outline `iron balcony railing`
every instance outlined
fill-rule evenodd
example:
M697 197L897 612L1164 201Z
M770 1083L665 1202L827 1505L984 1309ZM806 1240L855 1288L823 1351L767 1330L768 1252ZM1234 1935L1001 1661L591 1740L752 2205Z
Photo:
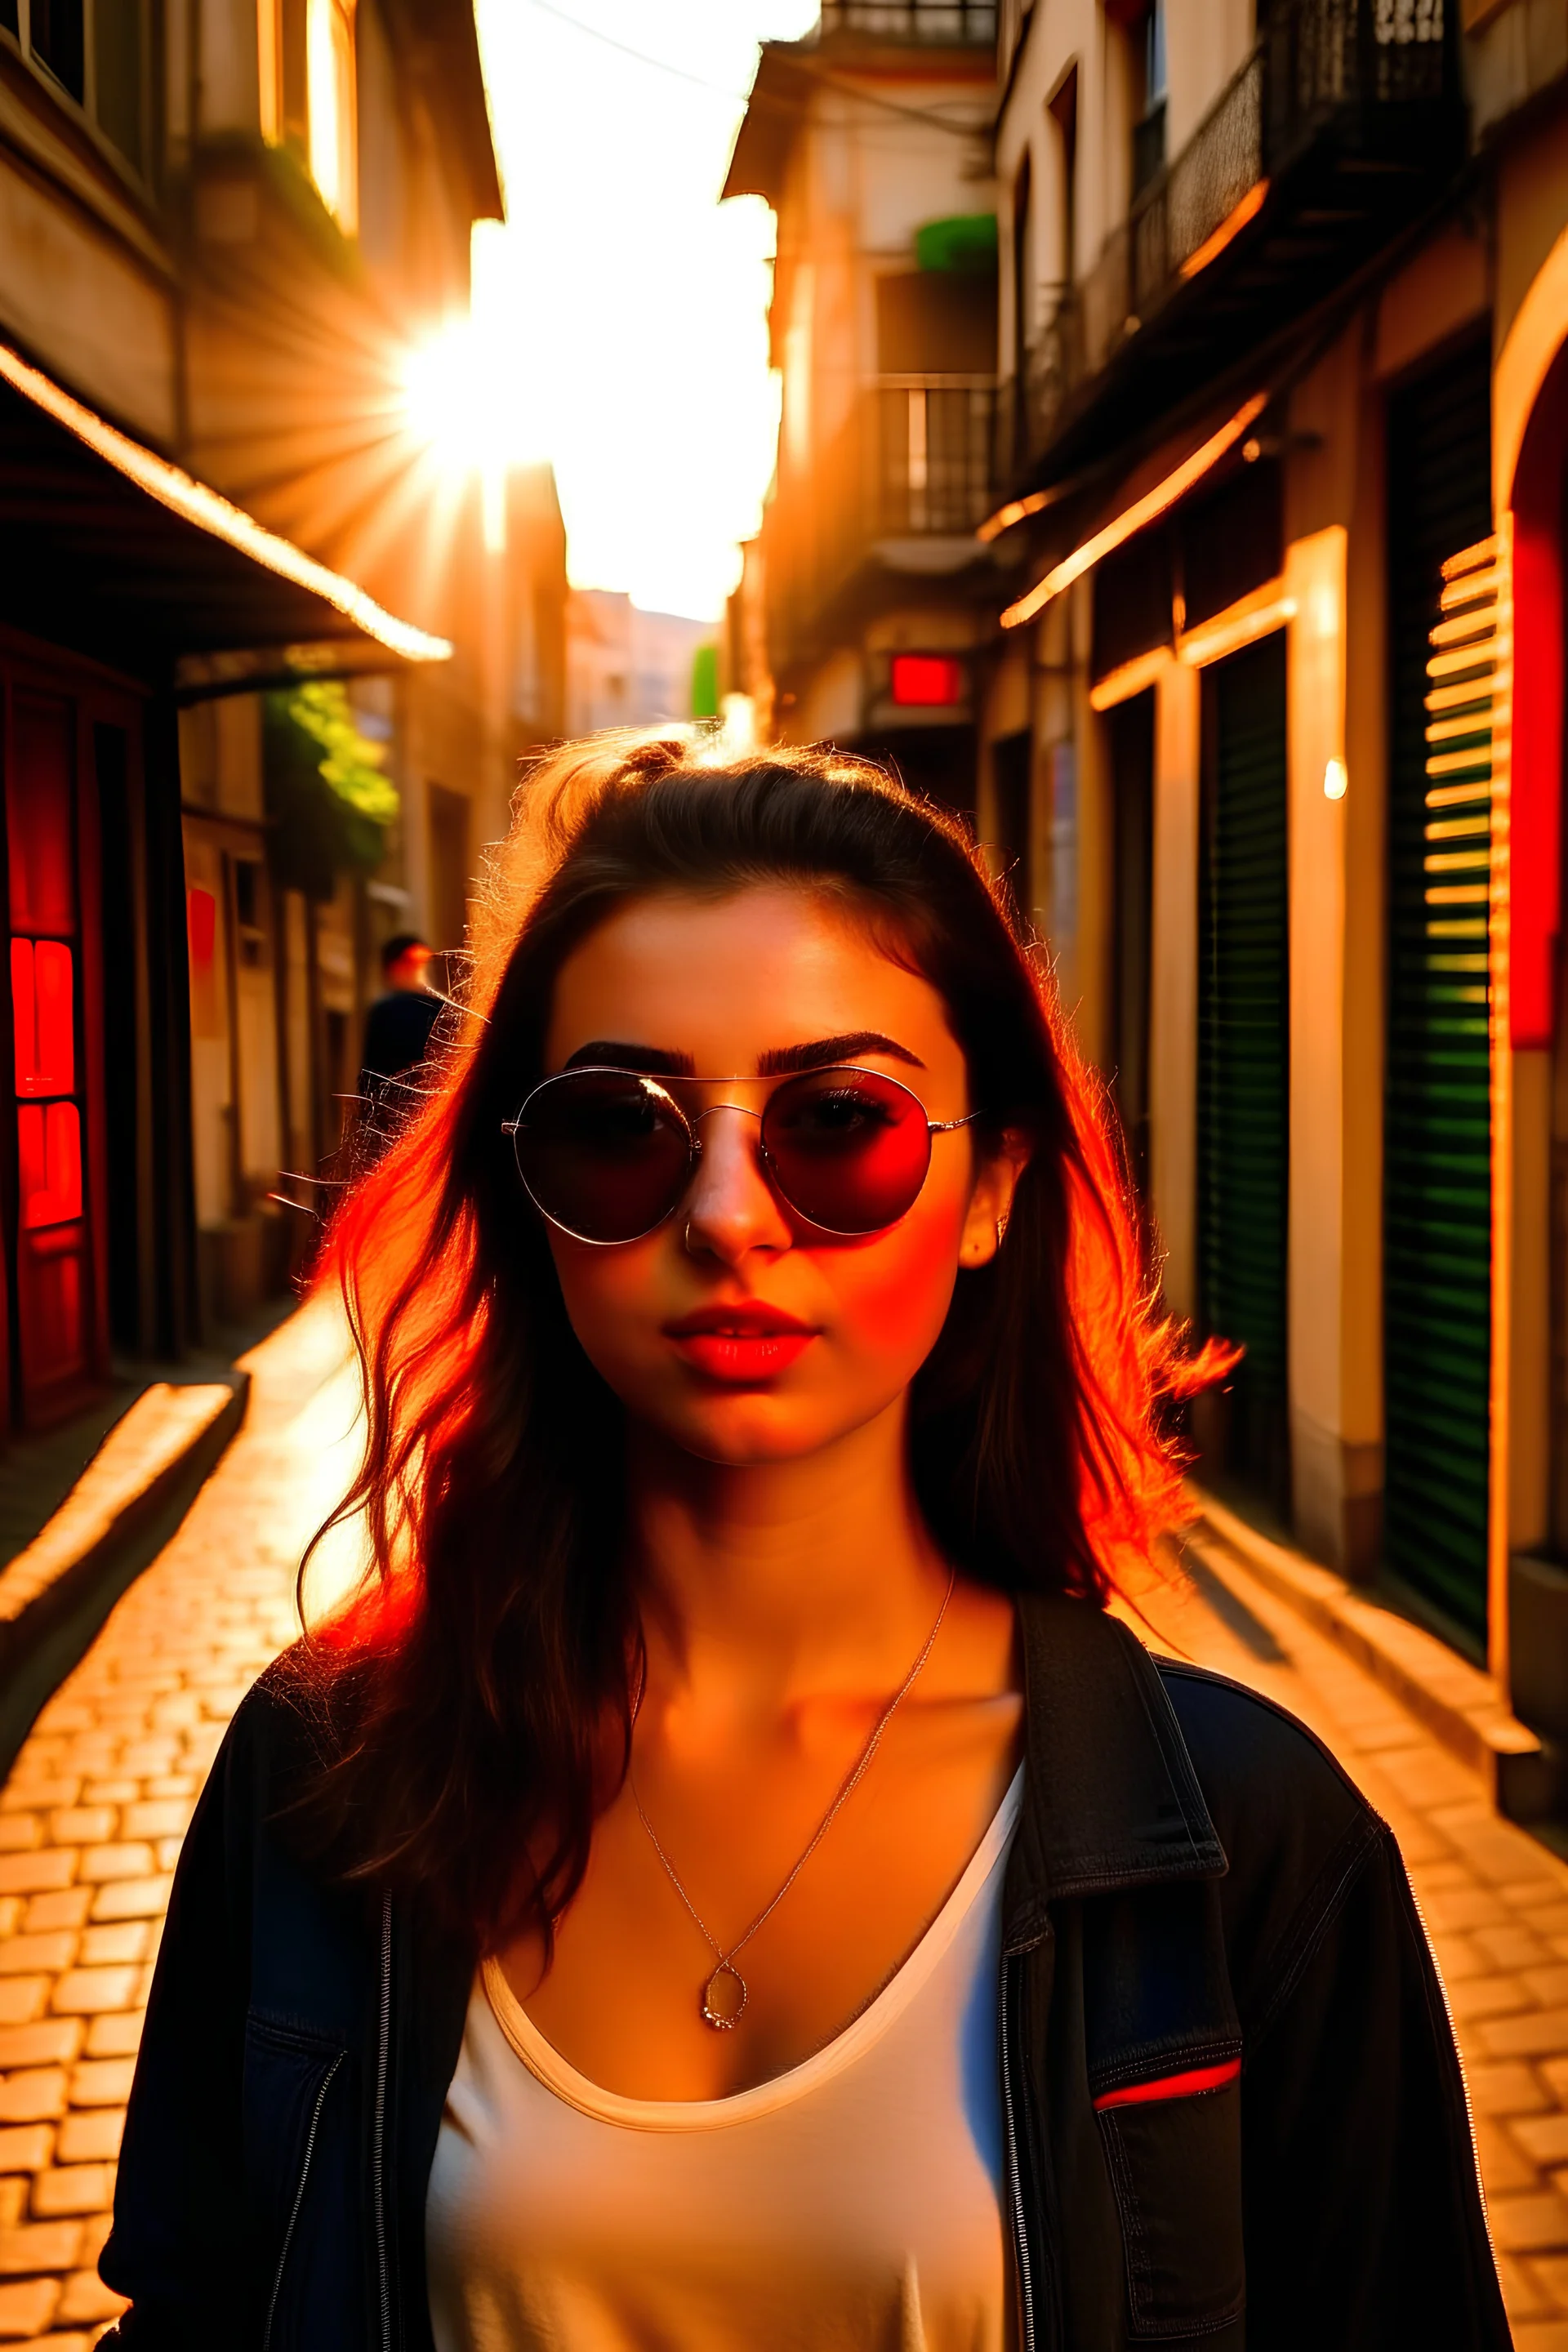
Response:
M820 27L822 34L842 32L879 40L952 47L994 47L996 39L996 0L822 0Z
M1353 133L1353 142L1375 161L1378 114L1438 104L1451 89L1450 37L1444 0L1275 0L1259 11L1262 26L1257 46L1179 153L1138 193L1124 221L1108 236L1094 269L1064 295L1026 360L1025 439L1036 451L1047 443L1064 405L1201 266L1204 249L1263 180L1276 178L1336 124Z
M829 604L871 561L900 558L898 542L930 541L952 540L955 565L968 560L973 531L994 502L994 449L996 390L992 376L910 376L881 377L862 391L847 418L805 475L786 477L769 513L768 570L784 634L793 645L807 639Z

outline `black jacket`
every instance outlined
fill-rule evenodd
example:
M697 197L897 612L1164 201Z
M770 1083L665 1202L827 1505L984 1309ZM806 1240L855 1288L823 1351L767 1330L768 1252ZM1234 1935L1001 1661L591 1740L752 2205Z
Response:
M999 2054L1019 2339L1032 2352L1110 2352L1138 2343L1202 2343L1212 2352L1503 2351L1510 2342L1483 2216L1466 2101L1443 1996L1392 1835L1310 1733L1252 1692L1188 1666L1153 1661L1121 1624L1081 1603L1026 1600L1026 1794L1005 1882ZM298 1865L271 1819L300 1753L301 1726L273 1675L241 1707L200 1803L181 1862L129 2110L104 2279L134 2304L116 2332L124 2352L431 2352L423 2243L426 2184L468 2003L474 1954L435 1935L414 1908L323 1886Z

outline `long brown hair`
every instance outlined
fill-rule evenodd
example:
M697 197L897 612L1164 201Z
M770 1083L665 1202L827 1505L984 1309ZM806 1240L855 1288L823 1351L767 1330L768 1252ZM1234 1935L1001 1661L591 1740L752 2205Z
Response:
M911 1471L925 1518L946 1554L969 1574L1001 1589L1061 1591L1102 1605L1119 1568L1173 1517L1178 1467L1157 1423L1162 1396L1184 1381L1173 1331L1155 1318L1113 1122L1059 1021L1047 969L961 824L870 763L822 751L779 750L724 761L683 732L604 738L560 751L531 773L477 913L470 978L416 1113L342 1204L328 1236L324 1275L340 1282L362 1362L369 1428L363 1467L338 1516L363 1517L374 1562L364 1591L296 1654L333 1730L306 1813L350 1876L408 1886L484 1947L531 1923L546 1937L581 1881L604 1787L604 1727L628 1722L641 1637L623 1558L623 1410L575 1341L541 1222L521 1192L501 1127L539 1076L556 973L570 951L621 903L660 889L716 893L781 878L838 893L873 925L880 943L941 992L990 1129L1024 1129L1033 1147L998 1258L961 1276L946 1325L913 1390Z

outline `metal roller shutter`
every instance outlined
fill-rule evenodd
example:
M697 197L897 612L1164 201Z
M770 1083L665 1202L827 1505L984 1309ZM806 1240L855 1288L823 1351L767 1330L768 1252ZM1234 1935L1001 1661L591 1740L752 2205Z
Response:
M1284 1503L1288 1494L1287 1380L1287 1235L1289 1178L1289 953L1286 639L1281 632L1215 666L1205 675L1205 756L1199 1023L1199 1277L1202 1318L1208 1331L1242 1344L1247 1350L1235 1376L1226 1444L1227 1465Z
M1495 591L1490 503L1489 362L1482 347L1395 399L1389 413L1391 705L1389 999L1384 1162L1385 1558L1391 1569L1474 1637L1486 1633L1490 1315L1490 1133L1488 948L1490 790L1491 635Z

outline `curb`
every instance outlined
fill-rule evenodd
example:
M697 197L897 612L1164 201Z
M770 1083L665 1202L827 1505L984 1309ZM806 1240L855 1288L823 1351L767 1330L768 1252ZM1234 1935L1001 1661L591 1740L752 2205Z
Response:
M1260 1533L1206 1491L1188 1485L1195 1518L1181 1538L1185 1547L1222 1576L1228 1556L1351 1656L1426 1727L1457 1758L1482 1777L1500 1813L1521 1823L1540 1820L1551 1811L1557 1791L1559 1759L1539 1736L1514 1717L1500 1685L1422 1627L1368 1597L1364 1590Z
M155 1382L141 1393L107 1435L66 1499L37 1536L0 1570L0 1778L8 1770L39 1709L85 1653L116 1601L168 1541L245 1418L250 1386L250 1374L237 1369L216 1380L186 1385Z

